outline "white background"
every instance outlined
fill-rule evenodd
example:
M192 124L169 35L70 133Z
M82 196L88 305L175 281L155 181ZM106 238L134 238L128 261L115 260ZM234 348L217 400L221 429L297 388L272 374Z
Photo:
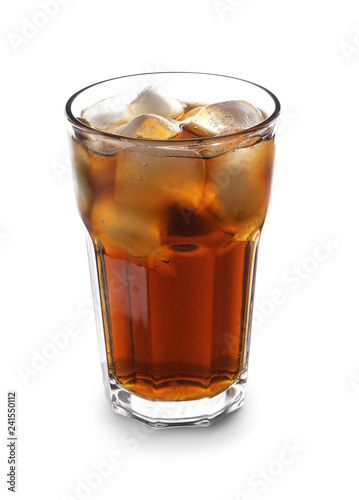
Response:
M215 0L132 0L62 0L52 18L46 17L40 0L20 0L1 4L2 33L1 176L0 190L1 376L0 432L1 494L7 497L6 401L8 390L18 390L18 471L17 498L41 500L87 498L246 500L261 499L358 499L359 428L358 247L358 169L359 9L357 1ZM83 227L76 211L66 150L64 103L73 92L95 81L136 72L168 70L208 71L241 77L264 85L277 95L283 104L271 204L261 242L257 276L255 324L253 331L247 399L243 408L208 428L153 431L138 423L114 414L103 392L96 335L91 310L91 295ZM73 331L67 346L42 363L37 358L52 342L50 334ZM121 452L123 460L107 470L107 477L96 475L96 465L113 458L113 451ZM280 303L273 304L273 290L274 296L281 297ZM43 26L30 30L32 21ZM87 481L92 489L78 488Z

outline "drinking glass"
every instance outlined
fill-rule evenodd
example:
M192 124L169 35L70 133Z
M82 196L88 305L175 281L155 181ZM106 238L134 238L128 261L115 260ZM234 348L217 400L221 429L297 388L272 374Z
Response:
M75 93L67 102L66 110L78 208L86 229L91 278L104 383L114 411L140 420L155 427L206 425L243 405L246 387L256 263L259 241L268 206L274 156L275 126L280 107L278 100L271 92L260 86L241 79L212 74L171 72L131 75L97 83ZM183 135L172 140L122 136L120 127L117 132L100 130L81 117L84 110L103 100L93 112L95 123L102 120L101 109L115 113L116 105L127 106L144 88L160 85L188 107L190 120L203 105L228 101L247 101L261 110L264 118L259 124L246 129L232 131L216 136Z

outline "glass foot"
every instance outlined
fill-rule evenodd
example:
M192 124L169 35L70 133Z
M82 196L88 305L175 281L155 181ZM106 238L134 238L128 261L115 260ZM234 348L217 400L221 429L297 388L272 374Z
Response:
M151 400L135 395L119 385L115 378L110 376L109 382L112 405L114 411L119 414L136 419L155 428L181 427L194 426L207 426L223 416L241 407L244 404L247 374L243 373L229 388L213 397L184 401Z

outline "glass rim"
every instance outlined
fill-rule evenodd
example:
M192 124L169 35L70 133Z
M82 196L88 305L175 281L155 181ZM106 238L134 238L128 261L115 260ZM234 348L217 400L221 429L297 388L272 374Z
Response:
M271 91L260 85L247 80L232 76L220 74L203 72L177 71L161 71L159 72L147 72L120 76L103 80L87 86L74 93L68 100L65 106L65 114L68 121L73 125L83 130L107 139L133 142L139 144L145 144L153 146L157 144L162 146L195 145L206 143L220 142L224 142L229 139L250 137L260 130L265 129L270 125L276 121L279 116L281 108L279 100ZM232 79L252 85L262 90L270 96L274 103L274 110L270 116L255 126L230 133L216 136L210 136L181 139L161 139L137 137L132 137L119 134L114 134L97 129L87 125L78 119L72 112L72 104L79 95L91 88L108 82L125 78L137 77L153 75L197 75L212 76Z

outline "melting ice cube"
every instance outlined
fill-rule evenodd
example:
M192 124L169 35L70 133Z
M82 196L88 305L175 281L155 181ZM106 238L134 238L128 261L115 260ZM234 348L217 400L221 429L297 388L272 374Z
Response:
M152 86L144 89L128 106L128 115L132 118L141 114L155 114L163 117L164 118L175 118L182 114L183 110L183 107L179 101L162 88L157 86Z
M142 114L134 118L120 130L120 134L124 136L158 139L169 139L177 135L180 131L179 123L174 121L170 121L165 118L151 114Z
M81 118L86 120L90 125L91 127L99 129L103 131L109 131L108 128L114 129L114 127L118 126L127 121L127 105L124 104L122 96L114 96L98 102L84 109L81 114Z
M91 217L91 222L94 233L99 237L108 253L117 249L124 249L130 254L137 257L145 257L161 246L162 235L164 234L165 226L165 219L163 215L159 213L121 205L113 199L113 191L110 189L103 191L101 195L94 200Z
M140 207L150 210L166 211L170 206L181 205L196 209L202 199L205 175L204 160L199 158L173 157L167 157L165 152L147 151L145 147L141 149L134 147L123 149L117 156L117 163L115 193L115 199L120 203L127 206Z
M165 120L161 122L161 118L165 119L177 117L183 113L183 107L180 102L165 91L159 87L147 87L129 104L124 104L124 99L121 95L108 98L98 102L84 109L79 117L86 122L92 127L110 133L117 135L121 134L125 124L129 127L124 135L133 136L138 136L169 139L178 133L178 128L176 128L176 133L172 133L176 127ZM153 113L157 115L155 118L151 118L152 122L144 123L143 115L153 117ZM172 131L169 135L158 131L166 128ZM141 129L140 133L136 133L136 127ZM154 127L153 121L157 122ZM159 137L154 136L158 133Z
M272 167L274 152L273 140L262 142L251 147L236 150L206 161L206 167L207 171L205 189L205 193L207 209L217 218L224 222L223 228L232 228L228 231L236 233L236 227L254 216L257 222L261 219L257 227L263 222L268 203L270 188Z
M246 129L254 126L261 122L264 118L260 110L259 110L246 101L227 101L206 106L197 113L187 125L187 128L194 133L201 136L218 136L238 130Z

